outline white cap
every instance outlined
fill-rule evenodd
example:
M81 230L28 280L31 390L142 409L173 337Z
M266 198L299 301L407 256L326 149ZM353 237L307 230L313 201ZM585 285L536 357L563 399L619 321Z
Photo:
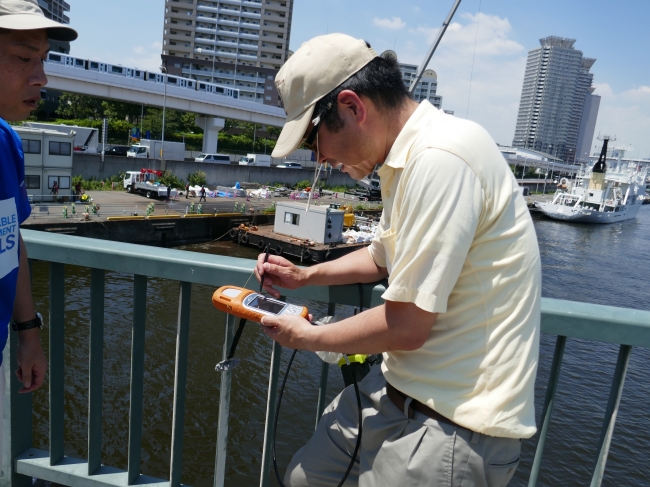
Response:
M311 120L316 102L325 96L365 66L377 56L376 52L367 46L365 41L337 33L314 38L304 43L289 59L278 72L275 81L287 114L287 119L271 156L278 158L285 157L298 148Z
M0 0L0 28L8 30L28 30L47 29L48 33L48 38L61 41L72 41L76 39L78 35L75 30L62 24L46 18L43 13L36 0Z

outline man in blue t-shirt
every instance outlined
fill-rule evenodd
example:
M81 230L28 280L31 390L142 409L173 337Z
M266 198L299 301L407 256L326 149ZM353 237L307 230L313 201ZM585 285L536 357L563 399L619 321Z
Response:
M41 319L34 307L26 249L20 234L19 225L29 216L31 211L24 182L24 159L21 140L6 122L23 120L36 108L41 96L41 89L47 82L42 64L49 50L49 39L72 41L78 34L72 29L45 18L36 0L1 0L0 5L0 282L0 350L4 350L8 335L8 324L13 319L13 328L18 335L16 375L23 385L19 392L25 393L33 391L42 385L47 367L47 362L40 343L39 329L42 325ZM4 393L4 363L0 372L0 419ZM3 432L0 427L0 441Z

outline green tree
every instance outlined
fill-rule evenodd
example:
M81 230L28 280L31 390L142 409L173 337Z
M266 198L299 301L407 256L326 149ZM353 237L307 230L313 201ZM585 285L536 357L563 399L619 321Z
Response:
M171 171L167 170L163 174L158 180L162 185L178 189L184 189L185 185L184 182L174 175ZM205 172L204 175L205 178Z
M198 186L205 185L206 183L206 173L202 171L195 171L195 172L188 174L188 181L191 186Z
M60 97L57 112L58 117L69 119L86 119L91 118L98 119L103 117L103 111L102 102L100 99L88 96L65 92Z

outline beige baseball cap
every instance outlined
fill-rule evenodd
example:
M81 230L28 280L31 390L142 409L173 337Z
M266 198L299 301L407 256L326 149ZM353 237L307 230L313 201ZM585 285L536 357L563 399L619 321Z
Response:
M314 38L306 42L290 57L277 74L275 81L287 114L287 119L271 156L278 158L285 157L298 148L312 119L316 102L336 88L342 83L365 66L378 54L363 41L344 34L335 33Z
M10 30L28 30L47 29L49 38L54 40L65 41L73 41L78 37L78 33L73 29L57 22L46 18L43 12L39 6L37 0L0 0L0 28Z

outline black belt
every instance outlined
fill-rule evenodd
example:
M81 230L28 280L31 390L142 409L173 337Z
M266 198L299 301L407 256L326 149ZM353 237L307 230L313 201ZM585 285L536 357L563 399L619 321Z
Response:
M387 395L392 402L397 407L407 415L409 419L414 418L414 411L419 412L435 420L449 424L453 426L460 427L460 426L431 408L412 398L394 388L390 383L386 382L386 387ZM405 405L407 400L409 400L408 411L405 411Z

